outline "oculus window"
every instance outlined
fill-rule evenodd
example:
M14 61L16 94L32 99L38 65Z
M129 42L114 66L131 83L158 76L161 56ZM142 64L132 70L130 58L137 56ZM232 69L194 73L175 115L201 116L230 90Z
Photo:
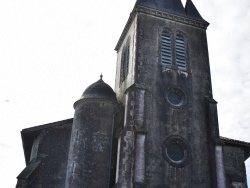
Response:
M182 107L186 102L186 96L182 90L178 88L169 88L166 95L166 99L169 104L173 107Z
M181 137L177 136L169 136L164 142L162 146L162 151L164 159L171 165L177 167L181 167L185 165L188 161L189 157L190 149L189 145L188 145L186 140Z

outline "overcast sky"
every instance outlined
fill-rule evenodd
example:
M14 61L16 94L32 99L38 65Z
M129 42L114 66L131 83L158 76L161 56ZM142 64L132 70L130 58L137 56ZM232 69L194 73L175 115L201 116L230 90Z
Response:
M113 87L115 79L116 53L114 49L136 0L59 0L0 0L0 7L0 124L1 128L0 137L0 177L1 187L12 188L16 185L16 177L25 167L20 131L25 128L39 125L74 117L73 103L79 98L86 87L99 79L100 72L104 75L104 81ZM193 0L203 18L210 22L207 32L214 98L218 103L220 130L222 136L250 142L250 56L250 0ZM248 159L247 164L248 178L250 183L250 162Z

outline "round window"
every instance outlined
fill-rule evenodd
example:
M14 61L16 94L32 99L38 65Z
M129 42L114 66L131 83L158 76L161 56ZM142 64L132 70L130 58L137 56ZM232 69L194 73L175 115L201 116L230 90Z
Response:
M171 92L173 91L169 92L167 98L170 103L174 105L178 105L179 106L182 102L182 97L179 93L173 92Z
M184 166L186 164L187 160L189 157L189 147L186 141L182 138L178 136L171 136L165 140L162 147L163 156L168 163L173 166L180 167Z
M179 107L183 106L183 105L185 102L185 95L183 91L177 88L171 88L170 90L169 88L168 94L167 92L166 98L169 104L170 104L175 107Z
M182 160L184 157L184 150L181 145L174 143L168 143L166 147L166 151L165 151L168 157L172 160L177 162Z

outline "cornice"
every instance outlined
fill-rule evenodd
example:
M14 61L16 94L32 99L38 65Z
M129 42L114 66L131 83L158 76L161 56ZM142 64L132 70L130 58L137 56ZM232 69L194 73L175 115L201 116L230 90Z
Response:
M135 83L133 84L126 89L124 93L128 93L126 92L137 89L142 90L146 90L146 86L141 84L137 84Z
M136 5L131 13L127 22L121 35L115 48L116 51L118 51L120 47L122 42L126 35L137 13L142 13L147 14L161 18L168 19L166 20L175 21L184 24L188 25L202 29L204 29L206 30L209 25L209 23L205 21L204 22L192 19L192 18L181 16L165 12L157 10L142 6Z
M173 21L177 21L177 22L189 25L203 29L207 29L209 23L205 21L204 22L192 19L192 18L181 16L165 12L159 11L160 10L151 9L146 7L140 6L135 6L134 10L133 11L144 13L154 16L166 19Z
M73 105L74 109L76 109L76 106L81 103L96 102L104 102L111 103L117 105L118 105L118 102L116 101L103 98L84 98L77 100Z
M123 30L121 35L115 48L115 51L118 51L120 47L122 42L126 35L133 21L136 14L136 11L133 10L130 14L129 18Z

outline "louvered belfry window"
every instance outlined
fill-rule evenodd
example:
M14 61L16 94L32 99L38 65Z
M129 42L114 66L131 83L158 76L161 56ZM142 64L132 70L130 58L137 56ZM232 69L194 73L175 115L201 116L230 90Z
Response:
M183 69L186 70L186 56L185 41L183 37L181 36L176 36L175 44L176 60L176 64L179 69Z
M171 42L171 37L170 33L169 33L165 31L163 31L161 35L161 63L164 65L171 66L172 64L172 59Z

